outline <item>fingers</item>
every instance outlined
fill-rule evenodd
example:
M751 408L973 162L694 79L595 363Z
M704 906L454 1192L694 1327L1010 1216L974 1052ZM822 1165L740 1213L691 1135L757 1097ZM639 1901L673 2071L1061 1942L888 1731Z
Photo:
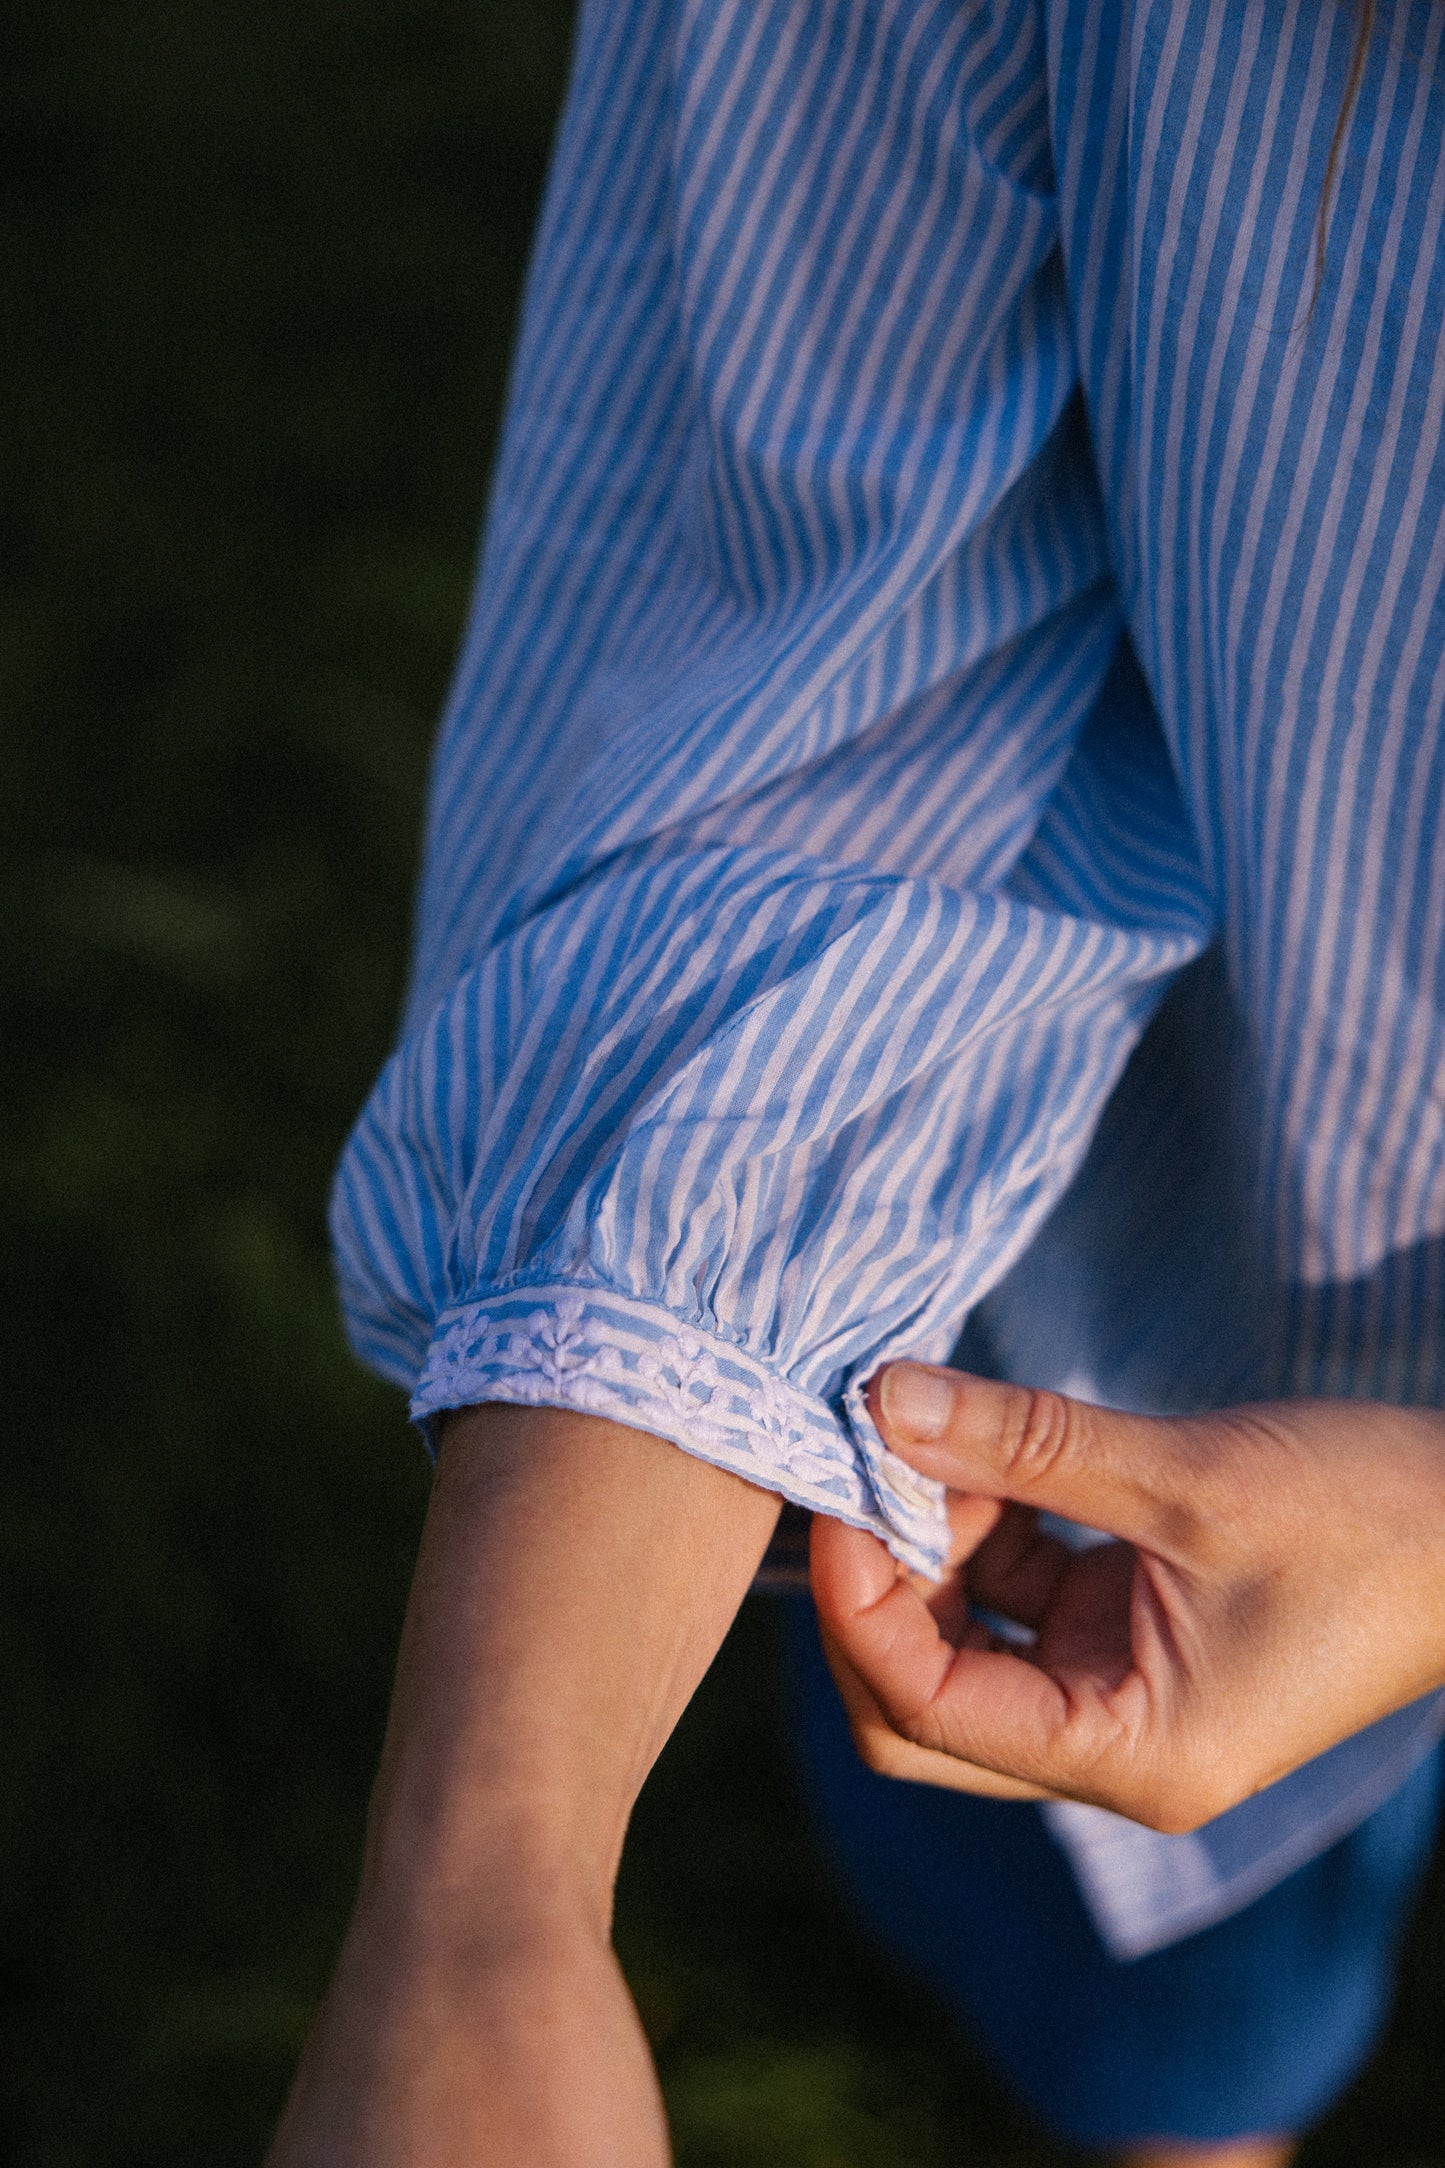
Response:
M812 1584L823 1628L849 1670L858 1676L892 1730L914 1744L1048 1791L1077 1797L1077 1762L1099 1728L1096 1723L1077 1724L1068 1696L1054 1679L1028 1661L988 1649L954 1648L944 1639L923 1598L900 1573L884 1547L871 1536L820 1516L813 1522Z
M939 1784L947 1759L965 1765L959 1789L979 1790L978 1771L992 1772L1036 1794L1091 1802L1172 1834L1194 1829L1254 1789L1229 1725L1191 1720L1181 1732L1169 1632L1150 1633L1146 1597L1130 1602L1133 1552L1113 1544L1073 1556L1045 1619L1038 1647L1025 1658L999 1650L976 1628L955 1648L941 1634L924 1598L875 1538L819 1515L812 1526L812 1582L825 1644L862 1758L882 1773ZM1145 1643L1143 1670L1130 1656L1129 1617L1139 1608Z
M1038 1800L1053 1796L1042 1788L963 1761L953 1756L924 1748L900 1736L890 1725L868 1688L848 1663L837 1643L825 1632L820 1636L828 1663L846 1712L854 1744L865 1765L876 1773L898 1781L918 1782L980 1796L1013 1800Z
M940 1688L954 1652L922 1594L915 1589L882 1543L867 1533L816 1514L811 1533L810 1572L814 1597L823 1627L840 1645L847 1660L876 1693L882 1675L902 1689L902 1704L884 1696L886 1714L895 1725L901 1704L922 1706Z
M950 1530L950 1562L955 1564L972 1556L1008 1509L1005 1502L955 1490L948 1494L946 1504Z
M967 1587L970 1600L1036 1631L1077 1554L1058 1539L1039 1530L1036 1513L1008 1505L992 1531L973 1552L967 1563Z
M1208 1460L1205 1428L1197 1423L1151 1419L1098 1408L1056 1394L968 1376L942 1367L900 1362L886 1366L870 1388L871 1409L888 1446L918 1470L954 1489L1041 1507L1168 1556L1188 1552L1199 1526L1200 1491Z

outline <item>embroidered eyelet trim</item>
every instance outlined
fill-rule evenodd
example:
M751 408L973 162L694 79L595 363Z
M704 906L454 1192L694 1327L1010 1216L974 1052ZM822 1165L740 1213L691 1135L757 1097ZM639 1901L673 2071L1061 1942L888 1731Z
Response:
M849 1390L845 1414L799 1391L746 1350L680 1321L655 1304L616 1291L568 1286L508 1289L443 1314L412 1404L413 1418L422 1423L444 1410L487 1400L573 1408L645 1428L800 1504L874 1530L907 1565L931 1575L940 1571L948 1543L940 1492L886 1451L865 1412L859 1387Z

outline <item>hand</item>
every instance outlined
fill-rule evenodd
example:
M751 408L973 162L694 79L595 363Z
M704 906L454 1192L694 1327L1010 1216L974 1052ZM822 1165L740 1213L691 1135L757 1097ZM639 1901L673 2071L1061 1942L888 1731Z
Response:
M878 1775L984 1796L1016 1800L1037 1800L1052 1796L1045 1788L916 1743L895 1729L838 1641L830 1634L820 1602L818 1623L823 1650L844 1707L855 1747L864 1763ZM993 1636L971 1618L965 1576L960 1572L937 1586L914 1574L907 1580L950 1646L990 1647ZM996 1525L1004 1509L1001 1502L954 1492L948 1499L954 1563L967 1559ZM810 1548L814 1560L830 1556L832 1522L814 1515ZM888 1562L889 1580L902 1571ZM820 1584L817 1571L812 1575L815 1591Z
M870 1535L821 1518L813 1524L812 1581L823 1630L841 1668L912 1755L904 1774L937 1782L961 1762L1053 1794L1100 1804L1166 1832L1193 1829L1383 1715L1445 1682L1445 1415L1368 1403L1294 1400L1176 1421L1141 1418L925 1365L894 1364L870 1388L874 1417L892 1450L949 1487L956 1562L941 1591L926 1591ZM1117 1541L1075 1552L1037 1526L1041 1509L1107 1532ZM1034 1632L1034 1645L1020 1648L984 1629L968 1606L973 1603ZM866 1730L859 1744L874 1766L886 1766L886 1752Z

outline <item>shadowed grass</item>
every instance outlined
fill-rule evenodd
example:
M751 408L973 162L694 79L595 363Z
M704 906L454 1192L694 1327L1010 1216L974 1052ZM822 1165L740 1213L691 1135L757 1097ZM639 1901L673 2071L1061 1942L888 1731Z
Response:
M387 1045L400 993L427 747L461 621L519 286L570 30L561 0L52 1L0 29L9 325L2 353L0 868L7 1057L0 1097L0 1299L10 1420L0 1495L0 2156L9 2168L241 2168L257 2159L344 1922L426 1476L395 1397L350 1363L335 1320L322 1217L330 1166ZM623 1873L618 1936L662 2065L685 2168L1039 2168L1050 2159L917 1993L861 1946L829 1894L794 1808L775 1729L766 1610L751 1605L645 1795ZM1316 2168L1439 2168L1445 2161L1438 1882L1415 1941L1403 2014L1378 2065L1310 2152Z

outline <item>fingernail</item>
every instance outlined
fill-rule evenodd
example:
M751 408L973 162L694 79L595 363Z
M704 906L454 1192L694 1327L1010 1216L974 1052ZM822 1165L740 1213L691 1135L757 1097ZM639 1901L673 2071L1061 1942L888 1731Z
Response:
M883 1371L880 1383L880 1404L887 1428L897 1435L919 1441L935 1440L943 1433L952 1411L955 1387L951 1378L941 1372L905 1362L890 1365Z

